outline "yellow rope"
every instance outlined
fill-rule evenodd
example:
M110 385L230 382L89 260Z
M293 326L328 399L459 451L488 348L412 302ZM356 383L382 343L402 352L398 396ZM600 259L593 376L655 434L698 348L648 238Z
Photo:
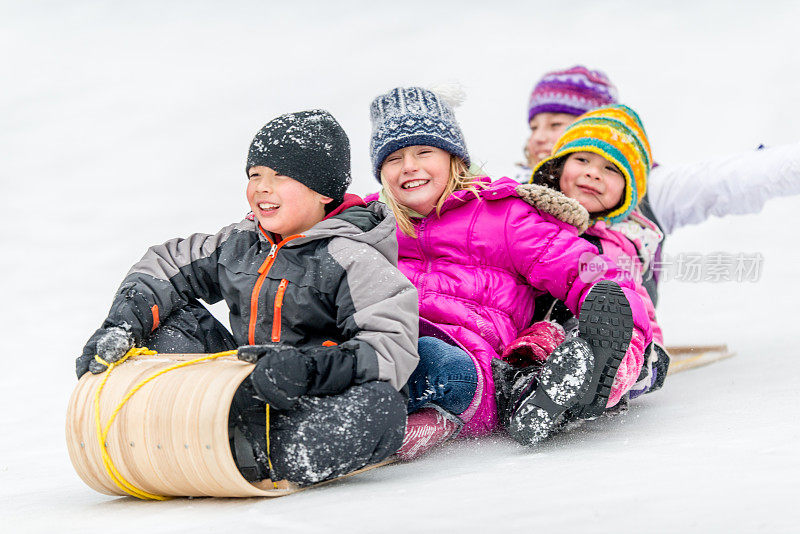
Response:
M269 475L272 476L273 470L271 461L270 446L270 407L268 403L265 410L266 414L266 451L269 469L270 471ZM272 481L274 489L279 489L277 484L274 480Z
M224 356L235 355L238 351L232 350L204 356L173 365L158 372L140 382L126 394L113 411L104 428L100 420L100 395L113 369L132 356L143 355L153 355L158 353L143 347L134 347L129 350L121 360L110 363L106 362L95 354L95 360L107 366L107 370L94 396L95 420L98 439L104 465L109 476L118 487L130 495L142 499L165 500L169 497L152 494L136 487L126 480L115 467L107 451L106 440L111 425L122 408L132 395L152 380L170 371L200 362L214 359ZM269 451L269 404L266 408L266 423L267 456L270 470L272 467ZM273 480L273 484L277 490L277 485Z

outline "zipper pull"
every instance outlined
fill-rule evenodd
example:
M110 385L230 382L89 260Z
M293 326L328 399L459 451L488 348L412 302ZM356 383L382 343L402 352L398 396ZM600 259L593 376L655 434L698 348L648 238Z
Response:
M271 260L273 259L277 249L277 244L272 244L270 251L267 256L265 260L259 268L257 272L262 275L271 264Z

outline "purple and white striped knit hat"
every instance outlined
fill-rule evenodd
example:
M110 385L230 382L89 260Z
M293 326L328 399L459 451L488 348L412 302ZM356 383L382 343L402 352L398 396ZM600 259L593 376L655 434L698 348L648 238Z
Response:
M578 65L568 69L546 73L535 86L530 96L528 121L541 112L566 113L578 116L588 111L605 105L617 103L617 91L615 86L611 83L606 74L598 70L590 70L585 67Z

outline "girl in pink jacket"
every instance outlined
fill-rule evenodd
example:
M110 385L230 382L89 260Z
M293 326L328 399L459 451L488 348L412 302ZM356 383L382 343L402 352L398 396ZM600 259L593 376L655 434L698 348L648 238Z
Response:
M535 298L549 292L580 318L580 336L561 343L538 374L510 385L502 398L500 418L512 435L521 443L534 443L552 434L567 411L589 418L598 415L607 405L618 366L629 359L642 360L641 347L629 344L633 335L649 345L652 334L645 306L636 292L635 283L590 244L579 238L575 226L522 200L516 182L506 178L495 182L469 174L469 154L450 105L432 91L414 87L394 89L376 98L371 105L372 132L371 152L374 174L382 183L381 197L392 209L398 221L399 268L418 289L420 312L420 365L409 380L409 419L401 456L408 459L461 430L466 435L483 435L497 428L498 419L492 363L533 318Z

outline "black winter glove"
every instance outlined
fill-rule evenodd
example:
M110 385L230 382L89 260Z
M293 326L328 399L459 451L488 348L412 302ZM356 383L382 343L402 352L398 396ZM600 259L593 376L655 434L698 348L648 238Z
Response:
M119 361L135 344L129 325L124 325L98 329L85 346L82 355L76 359L76 373L79 378L88 371L94 374L100 374L106 370L107 366L97 361L93 356L97 355L106 362L111 363Z
M250 376L251 381L258 394L271 406L279 410L290 410L302 395L332 395L342 392L353 384L355 377L355 350L348 347L312 347L298 348L286 345L255 345L240 347L238 351L239 359L257 364Z

